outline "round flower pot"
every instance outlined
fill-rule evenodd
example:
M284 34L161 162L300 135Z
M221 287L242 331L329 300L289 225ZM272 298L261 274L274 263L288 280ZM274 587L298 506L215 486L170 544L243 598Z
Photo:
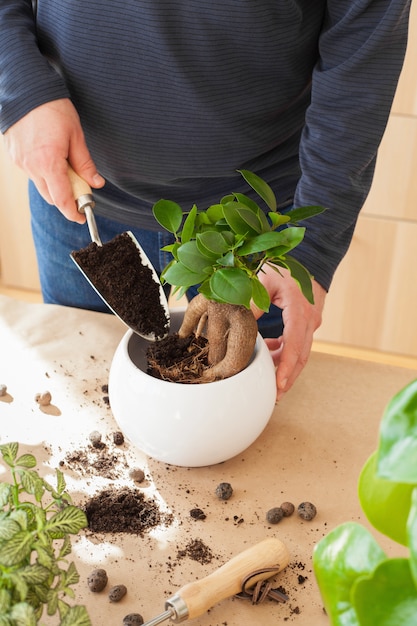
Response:
M266 426L274 409L276 393L275 370L270 353L262 337L258 334L253 358L245 370L227 379L209 383L199 384L174 383L154 378L146 373L147 366L146 351L149 343L129 330L122 339L116 351L111 365L109 379L109 398L114 417L123 433L132 443L149 456L164 463L190 467L206 466L223 462L242 452L254 442ZM185 309L172 309L171 314L171 328L174 333L180 326Z

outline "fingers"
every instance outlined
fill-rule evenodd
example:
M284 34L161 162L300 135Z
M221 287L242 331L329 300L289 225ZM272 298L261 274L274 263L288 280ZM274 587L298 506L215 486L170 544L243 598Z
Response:
M6 146L13 161L22 169L35 184L39 192L48 203L56 206L68 220L80 223L85 223L85 216L78 212L67 171L69 162L78 174L87 181L91 187L98 188L104 185L104 179L100 176L88 150L77 112L69 99L62 99L46 103L32 110L4 133Z
M314 304L309 303L302 293L298 286L288 273L283 270L280 274L268 272L263 277L263 281L270 295L272 303L281 308L284 327L283 336L276 338L265 339L276 367L277 401L290 389L308 361L313 341L314 332L320 326L321 322L326 292L317 282L313 280ZM256 318L260 317L260 313L254 306L253 311Z

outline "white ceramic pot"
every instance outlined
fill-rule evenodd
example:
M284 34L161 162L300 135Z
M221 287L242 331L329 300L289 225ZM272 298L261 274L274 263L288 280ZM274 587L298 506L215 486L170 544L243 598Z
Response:
M268 348L258 333L253 359L245 370L225 380L202 384L185 384L163 381L146 374L146 350L149 343L129 330L122 339L115 353L111 366L109 378L109 398L114 417L125 436L135 445L150 457L169 464L192 467L205 466L220 463L242 452L253 443L266 426L274 409L276 393L275 370ZM171 314L171 328L174 333L179 327L184 313L184 309L172 309Z

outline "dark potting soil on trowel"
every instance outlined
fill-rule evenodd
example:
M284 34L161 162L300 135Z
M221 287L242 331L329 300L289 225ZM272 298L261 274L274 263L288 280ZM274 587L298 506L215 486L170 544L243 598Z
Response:
M151 269L147 266L142 264L140 253L136 245L127 233L122 233L100 247L94 241L85 248L73 252L72 256L92 283L113 310L127 325L141 334L146 335L154 334L156 338L161 338L166 334L169 323L159 297L159 286L153 278Z

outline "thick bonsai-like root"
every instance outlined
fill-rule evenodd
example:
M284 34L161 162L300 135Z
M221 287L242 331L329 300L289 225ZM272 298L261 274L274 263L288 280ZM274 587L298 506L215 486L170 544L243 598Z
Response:
M204 370L201 378L203 382L208 382L229 377L243 370L248 364L253 353L258 330L256 321L251 311L242 306L214 302L206 299L203 295L199 294L189 303L178 335L183 338L193 333L200 335L206 325L206 335L209 346L208 359L210 367Z

